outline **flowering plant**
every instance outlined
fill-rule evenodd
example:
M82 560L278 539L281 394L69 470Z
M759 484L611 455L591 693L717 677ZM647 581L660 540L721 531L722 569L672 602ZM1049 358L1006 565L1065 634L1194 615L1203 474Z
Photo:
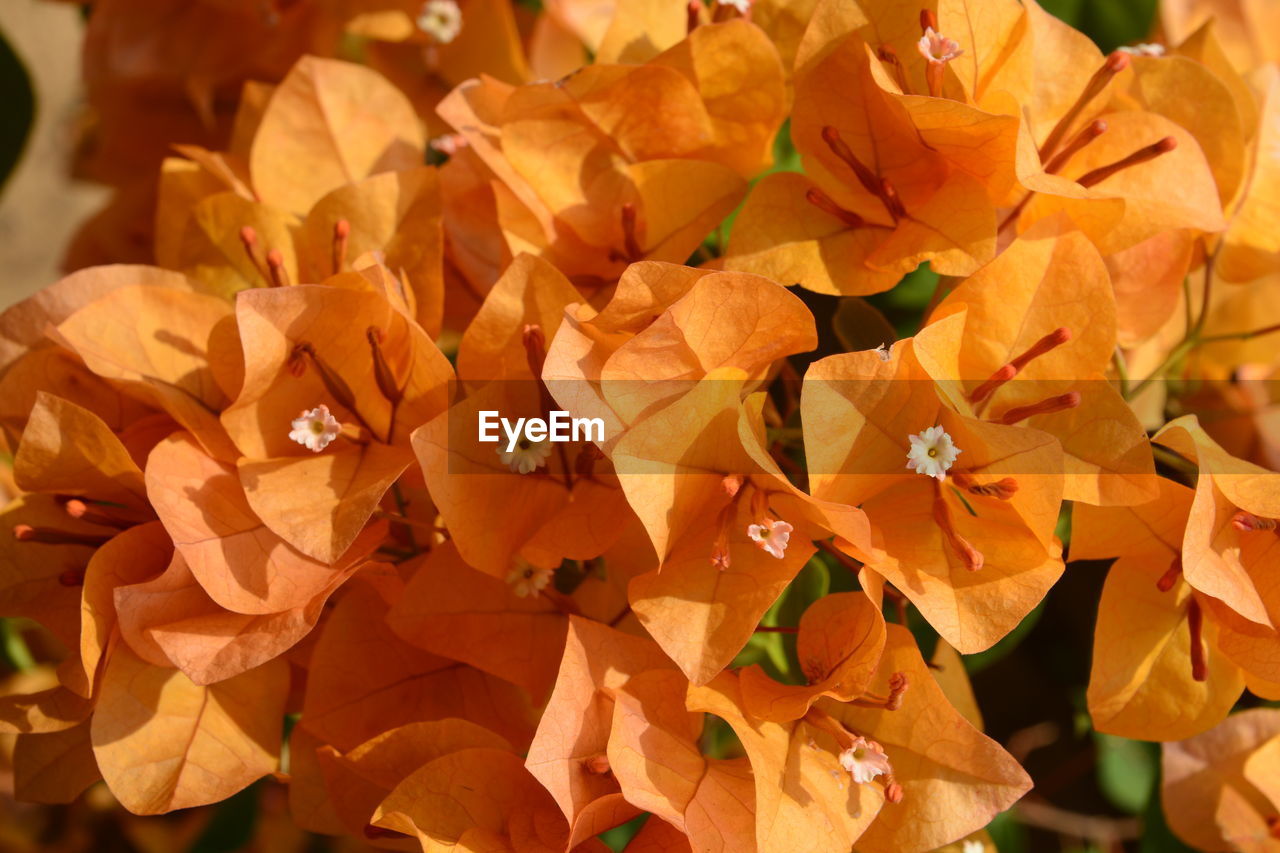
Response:
M549 851L1005 851L1050 849L1280 851L1280 430L1272 382L1280 354L1280 79L1270 10L1230 0L1166 0L1153 39L1109 52L1031 0L692 0L345 0L103 0L88 7L83 60L91 113L76 165L115 193L72 243L66 276L0 313L0 441L6 451L0 531L0 610L6 637L0 696L0 762L15 800L69 806L85 828L48 849L105 849L118 833L140 849L182 849L201 825L138 818L177 811L225 824L231 803L251 802L261 816L230 849ZM26 810L13 831L37 845L43 812Z

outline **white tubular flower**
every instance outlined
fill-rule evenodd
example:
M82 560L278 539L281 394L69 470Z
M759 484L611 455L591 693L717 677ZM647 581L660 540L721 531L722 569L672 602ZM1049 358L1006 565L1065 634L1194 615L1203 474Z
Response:
M963 846L962 853L985 853L986 845L981 841L973 839L964 841Z
M439 44L448 44L458 36L462 27L462 13L458 3L453 0L428 0L423 6L416 20L417 27Z
M918 50L924 58L932 63L945 63L964 54L957 41L948 38L928 27L918 43Z
M535 442L522 436L511 451L501 448L496 451L501 461L514 473L527 474L543 466L552 453L551 443L547 441Z
M943 429L941 425L936 425L909 437L910 446L907 456L907 467L919 473L934 477L940 481L945 480L946 472L954 463L961 450L956 448L950 436Z
M289 435L290 439L317 453L325 449L341 431L341 425L332 415L326 405L322 404L311 410L302 412L300 416L292 421L292 429Z
M1120 51L1134 56L1158 58L1165 56L1165 49L1164 45L1156 43L1142 43L1130 46L1123 46L1119 48Z
M887 756L878 744L863 737L857 737L851 747L841 752L838 758L841 767L850 773L854 781L859 784L867 784L880 775L891 775L892 769Z
M783 559L788 544L790 535L794 528L790 523L784 521L765 519L762 524L749 524L747 530L749 538L765 551L775 558Z
M536 595L548 585L555 571L538 567L517 558L517 564L508 575L507 582L517 596L522 598Z

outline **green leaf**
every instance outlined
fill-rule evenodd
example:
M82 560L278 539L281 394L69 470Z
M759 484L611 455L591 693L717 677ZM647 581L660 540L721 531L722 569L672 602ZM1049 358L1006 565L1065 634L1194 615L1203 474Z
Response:
M1041 3L1045 10L1088 35L1103 52L1109 52L1119 46L1143 41L1150 35L1157 6L1156 0L1045 0Z
M607 831L598 836L602 842L615 852L623 850L638 833L645 823L651 817L650 813L645 813L630 821Z
M905 276L890 290L867 297L867 302L881 311L896 330L898 339L911 336L919 326L924 312L938 286L940 277L924 263L915 270Z
M10 618L0 618L0 659L10 670L23 671L33 668L36 664L22 634L19 622Z
M35 112L35 99L27 70L5 36L0 31L0 103L4 104L5 118L0 124L0 189L11 174L19 161L34 122Z
M796 627L805 609L813 602L827 594L830 588L830 575L826 564L815 557L806 564L761 619L761 625L775 627ZM795 656L795 635L787 633L761 632L753 635L744 650L737 655L733 663L734 668L759 663L769 676L782 683L793 684L803 683Z
M1112 805L1124 812L1137 815L1142 812L1154 795L1158 774L1159 752L1155 744L1147 743L1095 732L1094 737L1097 750L1097 775L1099 787Z
M1013 812L1007 811L996 816L987 827L987 831L995 845L999 853L1030 853L1030 834L1027 828L1017 820Z

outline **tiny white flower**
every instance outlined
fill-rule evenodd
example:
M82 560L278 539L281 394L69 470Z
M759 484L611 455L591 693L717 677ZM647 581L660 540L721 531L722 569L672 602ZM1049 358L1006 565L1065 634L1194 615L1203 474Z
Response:
M932 27L928 27L918 43L918 49L922 56L931 63L945 63L962 55L963 51L955 40L946 37L934 31Z
M341 431L341 426L330 412L326 405L322 404L311 410L302 412L300 416L292 421L292 427L289 438L316 453L325 449Z
M512 588L515 595L522 598L535 595L548 585L555 571L538 567L517 558L517 564L508 575L507 582Z
M907 467L919 473L934 477L940 481L945 480L946 472L954 463L961 450L955 447L951 438L941 425L936 425L909 437L910 446L907 456Z
M892 358L892 354L890 348L883 342L876 347L875 351L882 362L889 362Z
M449 156L454 156L461 150L468 147L469 143L463 135L454 133L456 134L445 134L432 138L428 144L430 148L436 151Z
M1141 43L1133 46L1123 46L1118 49L1121 51L1135 56L1150 57L1163 57L1165 54L1165 46L1157 43Z
M860 784L868 783L881 775L891 774L892 769L887 756L878 744L863 737L856 737L851 747L841 752L838 759L841 767L850 773L854 781Z
M981 841L973 839L964 841L963 846L962 853L985 853L986 845Z
M718 5L731 7L738 11L744 17L748 15L753 5L753 0L717 0Z
M552 453L551 443L547 441L536 442L522 436L510 452L501 446L497 451L500 460L513 472L527 475L543 465Z
M758 544L760 548L776 558L782 559L789 542L790 535L794 528L791 524L784 521L766 519L762 524L748 524L747 532L750 539Z
M433 38L437 43L448 44L457 37L462 27L462 13L456 0L426 0L416 20L416 24L420 30Z

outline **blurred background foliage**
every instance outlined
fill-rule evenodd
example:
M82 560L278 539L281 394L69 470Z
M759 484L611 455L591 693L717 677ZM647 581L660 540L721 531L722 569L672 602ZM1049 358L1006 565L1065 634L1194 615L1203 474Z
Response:
M1093 624L1107 562L1071 562L1062 580L1017 629L988 652L964 658L989 735L1007 746L1037 782L1032 794L987 829L1000 853L1038 853L1057 850L1075 853L1175 853L1189 849L1170 834L1159 806L1159 746L1093 732L1084 706ZM121 814L98 785L71 807L6 806L0 812L0 850L75 849L217 853L244 850L357 850L346 842L315 837L277 847L273 827L288 824L283 786L265 780L216 806L159 818L138 819ZM923 267L904 278L896 288L863 301L800 292L817 316L834 318L822 332L819 350L800 359L795 368L833 352L867 348L915 331L937 286L937 276ZM0 194L11 186L10 175L31 152L30 140L38 106L28 69L4 32L0 32ZM1046 9L1089 35L1103 51L1145 40L1151 32L1157 0L1040 0ZM762 621L766 626L795 626L808 604L825 594L857 588L853 574L822 551L803 570ZM757 633L735 664L758 664L784 682L798 679L793 633ZM27 670L33 663L22 638L24 626L0 619L0 672ZM42 809L48 846L30 847L5 828L24 809ZM728 726L710 717L702 743L709 753L728 757L742 750ZM775 144L775 170L801 170L785 124ZM643 817L601 836L612 849L620 850L644 822ZM927 659L939 638L919 617L908 617ZM717 254L732 226L732 216L708 239L707 254ZM88 848L65 842L72 822L93 840ZM896 604L886 601L886 617L897 619ZM1060 530L1069 545L1069 527ZM13 204L6 192L0 203Z

